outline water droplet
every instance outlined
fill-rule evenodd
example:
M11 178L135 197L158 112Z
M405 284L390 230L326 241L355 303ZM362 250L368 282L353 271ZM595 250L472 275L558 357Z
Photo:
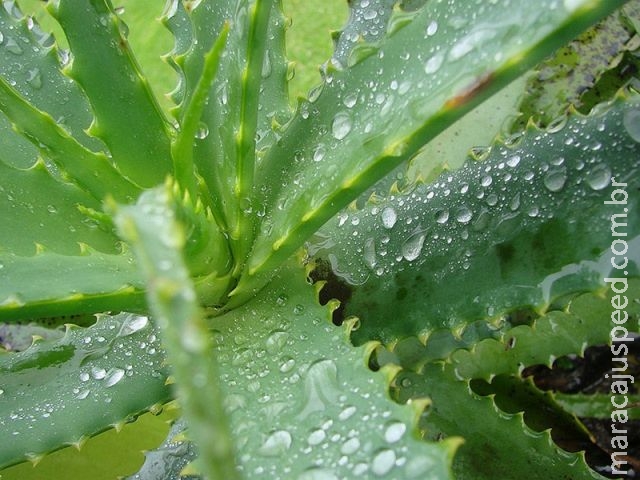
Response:
M123 323L118 335L122 337L130 335L146 327L149 321L148 317L144 316L134 315L132 314L127 316Z
M27 81L32 87L36 89L40 89L42 86L42 77L39 69L37 68L33 68L28 71L27 77Z
M58 210L57 209L54 205L48 205L47 207L47 211L50 213L54 214L57 213Z
M357 102L358 95L355 93L346 96L343 100L343 104L348 108L352 108Z
M342 454L346 455L350 455L355 453L360 447L360 442L358 438L354 437L347 440L343 443L340 450Z
M349 115L345 113L338 113L334 118L332 125L332 132L334 137L339 140L344 139L348 135L352 128L352 121Z
M259 449L258 454L269 457L279 456L286 452L291 447L292 441L292 436L287 430L279 430L270 434Z
M90 391L89 389L85 389L78 392L75 398L81 400L85 399L89 395Z
M89 380L90 376L87 372L82 372L80 375L80 380L83 382L85 382Z
M106 375L106 370L103 368L96 367L92 367L91 370L91 376L95 379L99 380L103 379Z
M631 109L624 112L623 120L623 124L628 133L635 142L640 142L640 110L636 109Z
M449 217L449 211L447 210L441 210L437 212L436 213L435 218L437 223L441 224L445 224L448 221Z
M426 35L428 36L434 36L438 29L438 23L434 20L429 23L426 30Z
M272 332L269 336L266 341L266 348L269 353L274 354L282 350L282 348L286 345L289 335L286 331L281 330L277 330Z
M322 161L326 153L326 149L323 145L319 145L315 150L313 156L313 161L318 162Z
M416 259L420 255L424 242L426 236L424 232L419 232L414 234L405 241L401 248L402 252L402 256L408 261L412 261Z
M394 443L398 441L402 438L406 431L407 427L403 422L395 421L389 423L386 429L384 434L385 440L389 443Z
M271 56L270 50L266 50L266 51L263 58L263 63L262 70L261 74L263 79L267 78L271 75L272 71L272 67Z
M396 459L396 455L394 451L389 449L385 449L378 452L374 457L372 461L371 469L374 474L378 476L383 476L387 474L394 467Z
M110 369L105 378L104 382L106 387L110 387L117 384L125 375L125 370L118 368Z
M348 406L342 410L338 416L339 420L344 421L350 418L354 415L356 411L356 407L354 406Z
M592 189L597 191L606 188L609 184L611 180L611 171L606 164L599 164L596 166L587 173L586 178L587 183Z
M196 138L200 140L205 139L209 134L209 129L207 124L201 121L196 132L195 137Z
M511 157L506 161L506 163L507 165L513 168L517 166L520 162L521 158L519 155L515 155Z
M395 211L392 207L387 207L382 210L381 215L383 226L388 229L393 228L397 220L397 215Z
M566 182L567 178L566 169L558 169L547 172L544 179L544 184L547 189L552 192L557 192L561 190L564 186Z
M312 467L299 475L296 480L338 480L338 477L331 470L323 468L316 467Z
M487 187L491 185L492 183L492 178L490 175L486 175L481 178L481 182L480 182L483 187Z
M23 52L23 50L13 38L8 38L6 41L5 46L9 52L15 55L21 55Z
M426 74L432 74L438 71L442 65L445 57L444 53L440 52L431 57L425 64L425 68L424 69Z
M312 412L324 411L327 405L331 405L336 402L340 394L337 379L337 367L334 361L326 359L317 361L310 366L307 372L305 380L305 403L301 413L296 417L300 419L306 419Z
M472 211L468 208L463 206L459 208L456 214L456 220L461 223L465 224L472 220L473 215Z
M315 446L321 444L326 438L326 432L322 429L316 429L310 433L307 439L307 443L312 446Z
M294 367L295 365L295 361L293 358L289 357L285 357L284 359L283 357L283 362L280 366L279 370L283 373L287 373L291 371Z

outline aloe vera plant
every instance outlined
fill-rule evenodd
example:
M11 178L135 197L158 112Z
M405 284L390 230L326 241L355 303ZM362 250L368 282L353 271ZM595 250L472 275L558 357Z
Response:
M176 41L168 61L180 77L168 108L158 101L128 42L128 29L110 0L57 0L44 6L64 32L56 41L12 1L4 0L0 13L0 338L0 468L39 459L61 447L84 444L88 438L175 401L182 417L132 478L148 480L180 477L329 479L348 478L603 478L585 461L585 455L557 443L558 433L568 432L588 444L595 441L582 419L611 417L610 393L562 395L541 391L522 370L612 342L612 309L625 285L625 332L638 333L639 297L640 101L636 93L638 3L606 0L523 1L353 0L347 25L335 37L334 54L323 67L323 83L291 107L287 92L292 70L285 53L286 20L279 0L169 0L162 20ZM638 418L630 409L624 427ZM608 456L617 446L599 445ZM631 389L628 404L639 401Z

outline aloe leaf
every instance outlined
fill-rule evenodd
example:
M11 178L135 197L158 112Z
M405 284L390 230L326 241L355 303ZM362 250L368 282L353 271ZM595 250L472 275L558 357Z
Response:
M90 2L71 0L61 0L57 5L51 7L51 13L64 29L73 57L68 74L78 82L90 100L95 117L89 133L103 140L108 147L114 163L127 177L141 186L150 187L162 182L172 169L168 123L164 117L146 81L139 69L126 39L126 27L114 12L109 0Z
M284 24L280 3L272 0L246 1L239 2L201 2L187 13L182 5L177 2L170 4L165 21L176 36L176 46L173 61L183 78L177 95L181 102L177 116L180 123L186 112L185 107L194 93L204 66L202 58L221 33L223 22L229 21L238 27L230 30L227 47L209 95L209 101L202 115L200 129L196 135L193 161L210 189L214 212L225 212L222 227L228 229L235 258L242 264L252 237L251 217L246 213L262 207L254 203L251 192L256 160L256 134L259 129L262 138L273 126L260 123L274 118L273 106L280 112L286 105L286 99L274 100L284 89L280 76L285 67L282 49ZM261 110L254 107L262 104Z
M108 194L123 200L134 198L138 191L137 187L125 179L109 162L106 156L102 153L95 153L87 149L79 143L48 114L39 110L29 103L27 98L23 97L4 79L0 77L0 110L8 117L14 128L25 135L38 146L44 156L57 164L67 178L74 181L93 195L96 199L102 199ZM0 153L3 163L9 163L3 159L11 156L11 152L2 151Z
M3 220L3 227L0 231L0 250L18 255L30 256L36 251L36 244L45 246L50 250L63 254L80 254L79 243L88 244L101 251L113 253L117 251L117 237L107 228L81 211L80 206L86 210L100 211L102 206L96 199L73 184L60 181L53 176L41 160L25 170L11 167L0 161L0 177L2 181L0 188L0 216Z
M2 378L0 393L0 437L3 447L0 457L0 466L4 467L27 459L35 461L48 452L72 444L80 445L87 437L131 420L140 413L170 398L170 390L165 384L167 376L163 363L164 355L155 329L147 317L129 314L120 314L115 316L100 315L95 325L88 328L68 326L64 337L58 340L37 342L24 352L0 354L0 371Z
M186 243L186 237L172 207L173 202L171 186L166 186L145 192L134 206L115 207L115 219L120 235L131 244L148 285L148 299L149 307L159 325L173 376L177 382L177 392L193 437L199 446L199 462L205 474L212 478L239 478L235 468L234 447L223 405L223 388L219 378L217 360L212 351L212 341L202 312L197 302L196 292L183 259L183 249Z
M438 443L423 443L415 433L414 423L426 404L420 400L409 406L396 405L387 395L388 382L394 373L393 368L371 373L366 364L376 344L353 348L348 341L350 326L338 328L331 324L328 308L318 305L313 289L304 280L304 272L292 265L283 270L252 302L215 319L216 350L226 394L225 404L237 444L240 467L247 478L262 476L270 478L350 478L357 477L450 479L449 464L458 443L455 439ZM246 414L248 406L253 406L251 415Z
M553 311L540 318L531 326L519 326L507 331L501 339L487 339L475 344L471 350L459 350L452 355L450 360L459 378L475 379L480 378L488 380L497 375L506 374L518 374L526 366L542 364L550 366L556 358L570 354L583 355L585 348L589 345L603 344L610 341L612 324L602 320L611 317L611 298L614 294L609 290L606 296L587 294L575 298L564 311ZM630 298L640 298L640 281L629 282L628 294ZM640 313L640 306L631 304L628 312L632 319Z
M536 479L561 478L604 478L592 471L585 462L583 453L569 453L554 445L549 429L538 433L525 424L523 412L510 414L500 410L491 397L481 397L473 392L468 381L459 381L450 365L428 364L421 373L401 372L395 380L398 387L398 398L403 401L416 397L428 396L432 400L432 405L420 424L427 434L427 438L446 438L451 435L462 436L465 440L454 459L453 470L458 480L479 480L501 478L525 478ZM513 455L514 451L527 452L527 455Z
M610 420L612 413L615 409L612 402L610 393L581 394L582 393L570 394L554 393L554 400L567 411L579 417L594 418L606 420ZM640 420L640 413L637 408L629 408L627 412L630 420ZM627 394L629 406L640 404L640 395L636 394ZM617 397L616 402L621 405L624 400Z
M498 322L504 316L523 307L543 313L555 299L566 294L601 288L603 279L613 270L610 263L611 215L620 213L629 244L629 275L638 276L638 237L640 225L630 213L625 222L622 206L604 204L616 189L612 182L628 183L629 192L638 185L637 103L619 100L605 111L586 117L574 114L563 127L556 125L552 131L541 131L531 125L516 145L495 144L483 163L470 163L458 171L443 174L435 183L370 204L360 211L347 210L321 231L320 241L310 251L313 255L327 259L352 293L343 315L358 315L363 323L355 339L379 338L387 341L443 328L451 328L482 319ZM636 208L638 198L629 195L629 212ZM387 322L390 316L401 316L402 322Z
M59 49L52 36L44 32L33 18L24 16L15 3L5 2L5 8L0 9L0 29L3 33L2 47L0 51L0 75L33 105L40 110L46 112L68 131L72 136L86 147L95 150L103 149L104 145L97 139L89 136L83 131L89 126L92 118L89 103L77 84L62 73L65 62L69 60L68 53ZM13 154L6 160L11 161L13 166L27 167L37 159L35 155L16 161L14 149L2 150ZM56 94L50 95L53 90Z
M116 310L128 310L139 311L145 308L144 284L130 254L126 250L119 254L107 254L96 251L84 245L82 255L63 255L41 249L33 256L26 257L7 253L0 254L0 319L11 322L42 317L60 316Z
M447 3L429 2L408 22L392 23L392 29L375 51L353 50L351 65L343 70L327 72L325 84L318 98L302 106L280 142L270 149L263 161L259 191L268 192L270 200L245 273L234 293L236 304L261 286L270 272L296 249L314 231L371 184L405 160L414 155L420 147L462 115L507 84L544 57L548 51L613 10L620 3L585 1L551 5L523 2L516 6L493 2L476 11L476 5L461 3L453 7ZM433 35L426 31L435 20L437 27ZM474 22L455 22L461 18L473 18ZM440 45L452 45L446 52Z
M588 111L595 103L585 104L585 99L603 75L614 68L620 63L625 52L637 50L640 45L640 41L628 17L640 19L640 2L633 0L607 18L590 28L571 42L561 48L550 58L537 67L536 72L528 81L527 92L520 106L522 114L521 121L514 125L514 130L524 127L530 118L542 125L547 125L560 116L571 106L583 111ZM602 102L610 99L596 95L595 100Z
M393 18L394 9L399 7L406 11L414 11L423 6L426 0L408 0L404 1L392 0L367 0L363 1L355 0L349 2L349 18L345 27L334 35L335 46L331 61L335 63L345 65L349 62L350 54L360 45L373 44L386 36L389 20Z

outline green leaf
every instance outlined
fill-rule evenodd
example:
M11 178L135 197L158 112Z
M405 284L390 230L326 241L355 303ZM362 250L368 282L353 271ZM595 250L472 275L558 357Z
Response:
M570 394L554 393L554 400L566 410L579 417L588 418L596 418L610 421L612 412L617 409L612 405L611 394L609 393L581 394L582 393ZM627 412L630 420L640 420L640 411L636 408L629 408ZM640 395L636 394L627 395L629 406L640 404ZM619 405L623 405L624 399L620 397L615 400Z
M480 378L488 380L497 375L508 374L518 374L524 367L541 364L550 366L556 358L570 354L583 355L586 346L606 343L610 341L613 324L602 319L611 319L611 301L612 293L609 289L606 296L588 294L580 296L573 300L564 311L552 311L540 318L531 326L522 325L506 331L501 339L486 339L476 344L469 350L458 350L449 359L459 378L472 379ZM640 297L640 281L629 282L629 287L626 294L632 299ZM632 319L640 317L640 306L632 301L627 312Z
M41 249L33 256L28 257L5 254L0 254L0 320L15 321L45 317L93 313L114 310L140 311L145 308L144 284L129 252L125 251L119 254L105 254L84 246L82 255L63 255Z
M135 197L138 192L138 188L125 179L110 163L107 157L102 153L95 153L87 149L79 143L48 114L37 109L26 98L21 96L6 80L0 77L0 110L8 117L14 128L25 135L31 141L37 145L43 155L54 162L61 170L61 174L73 181L93 195L96 199L101 200L108 194L124 201ZM4 157L10 156L10 152L0 152L3 163L12 164L4 161Z
M80 445L87 437L129 421L145 410L169 400L170 392L165 383L167 376L164 365L164 356L155 329L146 317L130 314L121 314L114 316L101 315L94 326L87 328L68 326L63 338L53 341L37 342L24 352L0 354L0 374L3 378L0 393L0 443L4 446L0 452L0 468L28 459L36 460L48 452L72 444Z
M498 324L505 315L524 309L543 312L561 295L599 288L610 271L611 215L620 214L629 243L629 275L638 275L640 222L630 214L626 217L621 205L605 205L615 189L611 182L627 183L629 193L637 188L640 168L636 131L637 103L619 100L605 111L588 117L573 115L561 130L541 131L531 126L516 145L495 144L484 163L471 162L456 172L446 172L432 184L418 186L415 190L370 203L361 211L346 210L321 231L320 239L309 253L328 260L351 294L345 306L344 316L357 315L362 321L362 327L355 335L356 340L378 338L387 341L484 319ZM629 212L637 208L638 197L629 194ZM388 322L392 316L403 321Z
M104 145L97 139L89 136L84 131L90 124L92 116L88 101L78 85L62 73L62 68L69 59L68 52L59 49L51 35L45 33L33 19L22 14L15 3L6 3L7 7L0 9L0 29L3 33L3 44L4 48L0 49L0 75L17 89L19 93L38 109L47 113L85 147L95 150L104 149ZM3 149L2 152L11 153L4 161L10 161L11 165L25 168L31 165L36 159L35 151L31 150L31 155L19 156L20 160L15 159L15 149ZM6 135L11 136L8 131L3 133L3 141Z
M351 478L358 477L450 479L449 464L458 443L455 439L437 443L422 443L415 431L415 422L426 403L419 401L410 406L398 406L387 396L388 382L395 372L392 368L375 373L368 370L367 363L375 344L354 348L348 342L349 327L337 328L330 323L328 309L318 305L313 290L304 280L304 272L294 267L287 267L250 303L215 319L216 350L226 395L225 403L237 444L242 472L249 478L260 476L271 478Z
M460 381L455 375L453 367L449 365L428 364L421 373L401 372L395 380L398 390L399 399L405 401L410 398L428 396L433 404L420 424L427 434L427 438L446 438L451 435L462 436L465 440L454 460L453 469L458 480L478 480L502 478L526 478L534 480L561 478L600 479L604 478L589 469L585 462L583 453L567 453L554 444L549 431L536 432L526 425L523 413L510 414L500 410L491 397L482 397L472 391L468 381ZM527 452L526 455L514 455L514 452Z
M94 115L90 133L103 140L108 147L114 163L127 177L141 186L150 187L162 182L172 170L170 151L169 126L136 62L126 39L126 27L114 12L109 0L87 2L79 0L62 0L51 8L51 13L64 29L73 57L68 74L79 83L90 100Z
M196 292L183 259L186 236L172 208L174 201L170 184L153 190L146 191L135 206L116 207L115 219L120 235L131 244L148 285L148 299L149 307L159 325L171 370L176 379L178 396L193 436L199 447L199 462L204 473L211 478L239 478L235 468L234 447L223 405L223 388L219 378L217 357L212 353L212 341L202 312L197 302Z
M479 10L473 4L429 2L415 15L410 23L403 22L387 35L373 53L360 60L353 51L351 65L342 70L328 72L324 87L318 97L300 106L298 114L288 127L280 142L269 150L262 162L258 192L268 192L262 197L268 208L252 252L251 259L237 289L233 303L239 303L265 282L264 278L322 224L374 182L416 153L420 147L465 113L542 59L550 50L614 9L620 3L614 2L583 1L560 6L523 2L517 6L492 3ZM437 26L432 36L427 31L434 20ZM455 21L472 17L474 22ZM448 50L442 49L442 45L452 45Z
M187 13L179 2L171 3L164 20L177 37L173 60L182 77L177 96L181 102L177 117L181 124L186 112L185 108L195 91L204 67L203 54L209 50L221 32L224 21L228 21L237 27L230 30L226 51L209 94L209 100L202 115L200 127L195 140L194 161L211 194L212 209L220 226L228 231L233 252L238 264L242 264L252 238L252 220L248 212L263 208L254 202L252 189L256 158L256 133L262 138L271 137L272 121L283 122L288 118L274 117L288 110L286 97L277 97L286 91L283 75L287 68L282 51L284 22L279 1L261 0L252 2L244 0L239 2L201 2Z
M100 223L86 214L86 210L101 211L101 205L96 199L73 184L57 180L41 161L26 170L13 168L0 161L0 177L2 181L0 188L0 216L3 220L3 227L0 231L0 251L25 256L34 255L37 245L44 245L47 249L62 254L80 254L80 244L86 244L104 252L113 253L117 252L118 240L108 227Z

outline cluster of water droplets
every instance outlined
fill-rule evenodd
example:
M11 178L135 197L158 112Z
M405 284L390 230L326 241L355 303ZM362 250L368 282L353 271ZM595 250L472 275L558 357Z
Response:
M216 332L218 355L222 370L222 380L229 390L226 403L240 455L241 468L248 475L262 475L270 478L321 479L335 479L354 476L421 478L430 465L415 461L415 452L422 446L410 438L410 412L386 399L384 380L367 371L362 357L363 349L354 350L345 343L344 332L330 324L323 309L297 295L270 293L257 301L264 303L245 313L249 318L235 318Z
M497 243L524 229L547 222L556 215L564 217L580 206L582 199L604 197L613 176L627 176L629 172L616 170L616 164L610 161L613 149L623 152L638 142L640 127L638 109L630 108L623 113L614 111L611 118L589 118L563 119L550 126L547 132L529 132L523 137L511 140L512 144L476 150L477 161L469 162L459 171L443 174L431 185L422 185L405 194L391 196L357 211L345 211L337 216L330 228L325 228L320 237L323 241L309 247L313 255L326 249L335 272L354 284L364 283L372 274L380 276L428 258L445 257L453 269L466 269L476 255L483 255L486 245Z
M70 420L75 414L80 418L88 418L113 409L105 418L114 423L125 420L128 416L137 412L128 410L131 406L128 390L133 385L151 381L157 389L162 389L167 375L164 369L164 355L156 330L146 316L124 313L113 316L101 316L96 324L89 328L72 328L64 338L49 342L51 347L41 346L36 348L50 348L63 357L69 357L59 367L56 376L41 377L36 368L21 372L23 382L31 377L29 389L12 390L15 380L8 374L3 392L21 397L20 405L0 416L0 428L10 432L14 439L28 437L35 430L46 432L53 428L54 437L68 435L68 438L57 438L48 448L56 447L61 442L76 442L86 433L83 423ZM41 439L46 442L46 433L41 433ZM143 409L144 404L133 408Z

